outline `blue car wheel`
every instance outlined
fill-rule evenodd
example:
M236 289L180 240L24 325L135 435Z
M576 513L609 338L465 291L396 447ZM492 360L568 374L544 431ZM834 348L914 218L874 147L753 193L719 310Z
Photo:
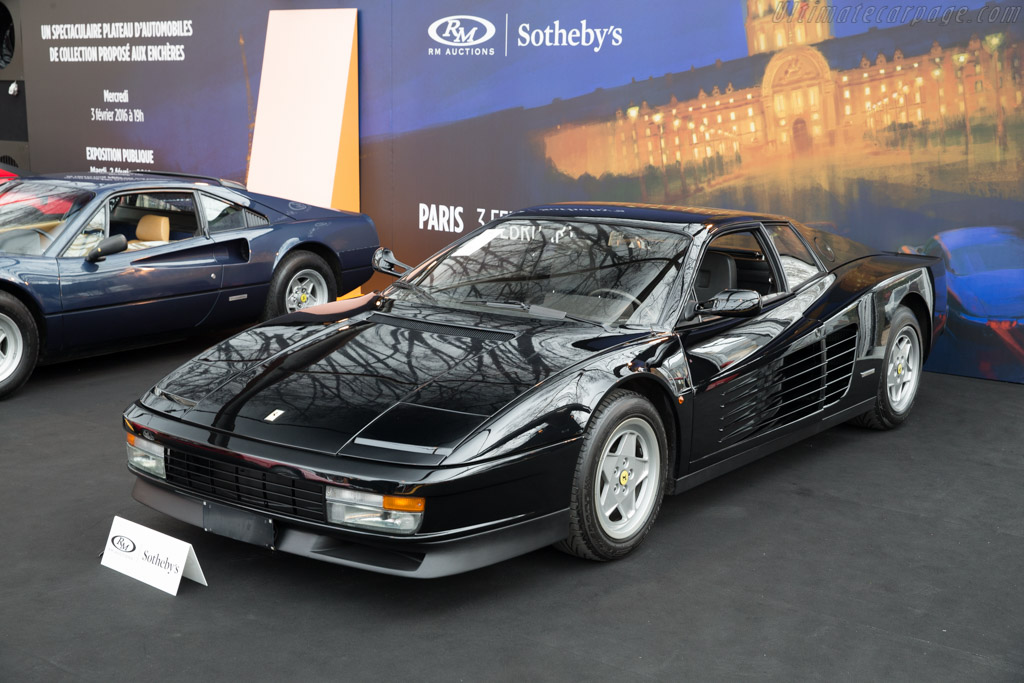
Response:
M38 357L39 339L37 327L31 314L21 301L6 292L0 292L0 398L7 396L22 386L32 373Z
M338 297L336 279L330 266L319 255L303 250L290 253L281 262L274 272L262 320L266 320L313 306L333 301Z

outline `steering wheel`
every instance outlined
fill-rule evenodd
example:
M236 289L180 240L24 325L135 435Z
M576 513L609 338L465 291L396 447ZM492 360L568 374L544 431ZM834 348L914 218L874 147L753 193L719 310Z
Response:
M624 291L612 288L599 288L589 292L587 296L593 296L598 295L601 293L607 293L620 298L627 299L636 306L640 306L642 303L636 296Z

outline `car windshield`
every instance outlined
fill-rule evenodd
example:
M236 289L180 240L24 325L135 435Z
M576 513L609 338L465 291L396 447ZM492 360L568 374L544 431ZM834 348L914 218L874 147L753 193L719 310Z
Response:
M576 221L513 219L482 229L436 259L421 265L391 289L394 296L411 299L416 297L454 308L498 307L514 315L557 318L565 317L607 324L653 324L661 314L691 239L687 235L668 230Z
M40 181L12 181L0 186L0 253L35 255L42 254L62 233L70 218L93 198L95 194L72 186Z
M1003 239L986 243L981 243L965 245L951 251L950 258L950 268L954 273L962 275L971 275L976 273L1003 270L1018 270L1024 268L1024 241L1013 235L1005 235Z

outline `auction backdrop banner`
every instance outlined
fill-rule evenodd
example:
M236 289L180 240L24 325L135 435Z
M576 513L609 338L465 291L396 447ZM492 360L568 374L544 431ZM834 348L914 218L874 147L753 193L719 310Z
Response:
M948 330L929 362L930 369L1024 382L1024 18L1019 3L904 4L746 0L628 3L606 0L467 0L347 2L244 0L157 2L153 0L51 0L22 8L32 171L155 169L247 179L269 12L347 7L358 10L360 208L375 219L383 242L407 262L419 261L463 234L509 210L549 201L606 200L716 206L776 213L886 249L933 253L946 259L951 309ZM346 86L326 74L317 87L328 89ZM295 83L317 81L304 72Z

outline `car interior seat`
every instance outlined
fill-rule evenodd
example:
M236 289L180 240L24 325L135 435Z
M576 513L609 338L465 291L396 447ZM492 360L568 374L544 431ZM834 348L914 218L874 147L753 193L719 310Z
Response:
M129 241L128 246L129 251L157 246L168 243L170 239L170 226L168 217L148 214L141 217L136 227L136 239Z
M709 251L705 254L701 265L698 270L694 289L698 303L706 301L725 289L736 289L737 271L735 260L730 256L722 252Z

